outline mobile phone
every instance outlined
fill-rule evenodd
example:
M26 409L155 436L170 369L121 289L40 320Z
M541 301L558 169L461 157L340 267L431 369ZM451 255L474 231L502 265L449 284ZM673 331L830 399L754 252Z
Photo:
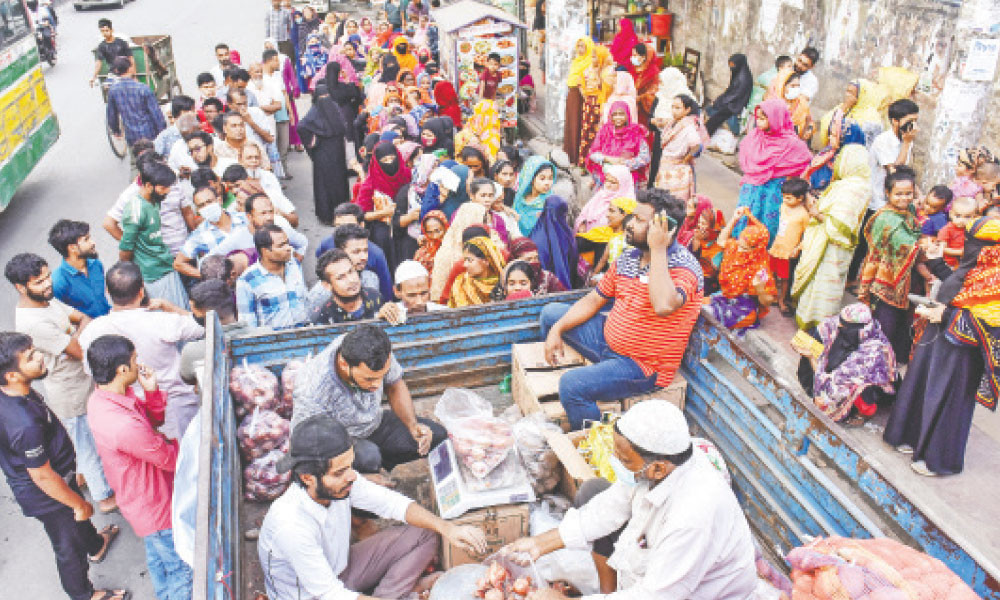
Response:
M677 227L677 223L675 219L670 216L664 211L661 211L656 215L660 218L666 221L668 225L668 229L671 230L675 229Z
M911 131L912 131L915 126L915 121L910 121L900 126L900 131L903 133L907 133Z

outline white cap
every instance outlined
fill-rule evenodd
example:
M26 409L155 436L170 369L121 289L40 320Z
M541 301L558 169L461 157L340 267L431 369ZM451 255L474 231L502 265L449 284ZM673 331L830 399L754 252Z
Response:
M397 286L404 282L412 280L421 277L429 277L429 273L425 267L420 263L414 260L405 260L399 264L396 270L394 282Z
M616 421L616 425L620 433L638 448L648 452L664 455L673 455L681 453L689 449L692 443L688 425L682 411L673 404L665 400L652 399L637 403Z

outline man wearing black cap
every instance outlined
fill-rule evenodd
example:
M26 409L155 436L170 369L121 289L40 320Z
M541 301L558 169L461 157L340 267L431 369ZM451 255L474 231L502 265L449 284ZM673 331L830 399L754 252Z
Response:
M303 420L292 431L289 453L277 463L278 471L292 473L292 486L271 505L262 525L258 545L259 559L264 572L267 595L272 600L290 600L302 598L329 600L348 600L374 598L400 598L427 586L419 578L438 551L437 533L472 553L485 553L486 539L479 529L444 521L401 494L370 482L352 469L354 454L351 437L344 426L328 415L319 414ZM352 508L371 511L384 518L402 521L407 525L388 528L354 545L350 545Z

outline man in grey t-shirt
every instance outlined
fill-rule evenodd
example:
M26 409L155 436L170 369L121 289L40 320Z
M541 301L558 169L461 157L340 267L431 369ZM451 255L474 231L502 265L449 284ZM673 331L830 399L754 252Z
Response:
M420 458L445 439L447 433L442 426L430 420L416 417L412 399L403 378L403 370L391 352L391 343L384 330L366 323L333 340L327 348L307 362L299 372L295 384L292 426L316 414L329 414L345 427L354 440L355 457L353 468L362 473L377 473L382 466L389 472L397 465ZM382 409L383 389L388 400L390 409Z

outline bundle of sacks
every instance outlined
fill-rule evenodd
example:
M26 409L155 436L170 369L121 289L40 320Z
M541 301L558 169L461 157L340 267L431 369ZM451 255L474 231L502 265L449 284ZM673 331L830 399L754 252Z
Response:
M832 537L818 539L805 546L794 549L786 558L792 568L792 600L975 600L979 597L969 586L940 561L891 539L858 539Z

